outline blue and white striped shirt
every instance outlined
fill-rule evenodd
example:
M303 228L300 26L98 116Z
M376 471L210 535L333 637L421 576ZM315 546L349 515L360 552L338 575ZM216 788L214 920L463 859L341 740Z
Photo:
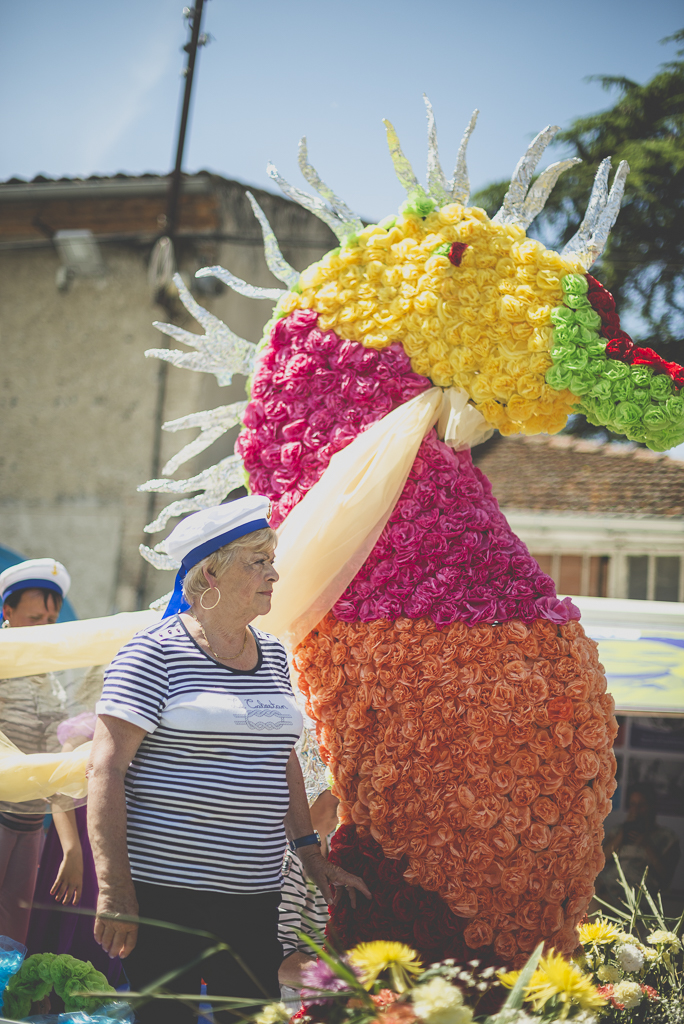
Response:
M285 765L302 728L302 718L294 699L284 647L275 637L252 628L260 654L253 671L233 670L212 659L190 635L178 615L146 628L121 649L106 672L98 713L129 721L147 731L126 775L128 846L133 879L171 886L237 893L250 893L280 890L284 837L283 819L290 804Z

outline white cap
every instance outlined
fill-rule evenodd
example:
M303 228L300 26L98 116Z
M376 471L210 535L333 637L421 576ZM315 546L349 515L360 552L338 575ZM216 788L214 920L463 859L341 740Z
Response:
M62 597L66 596L70 588L71 578L65 567L59 562L52 558L39 558L24 561L9 567L0 574L0 600L4 601L12 593L18 590L36 588L45 588L53 590Z
M186 571L210 554L241 536L268 527L271 513L271 501L264 496L252 495L194 513L180 522L166 539L166 550L170 557L182 564Z

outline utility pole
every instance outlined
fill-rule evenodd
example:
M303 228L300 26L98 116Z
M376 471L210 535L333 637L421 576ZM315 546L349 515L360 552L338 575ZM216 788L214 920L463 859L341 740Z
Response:
M187 63L184 71L185 79L184 95L179 127L175 165L171 177L167 203L165 233L172 240L177 229L179 217L179 202L181 186L182 165L198 47L205 45L209 40L206 34L201 34L201 24L204 4L204 0L196 0L195 5L189 8L184 8L184 14L188 21L191 35L183 50L187 53Z
M175 267L174 237L177 231L179 220L179 204L182 180L182 166L198 47L209 43L209 36L201 33L202 14L205 0L196 0L194 7L184 7L183 13L189 24L190 38L183 48L187 55L187 62L184 70L185 84L178 134L175 165L170 179L167 199L166 214L159 218L161 232L152 249L148 271L148 278L154 300L164 307L172 320L174 314L169 292ZM151 455L151 479L159 478L161 462L161 429L164 418L168 364L162 360L158 369L153 448ZM148 570L148 563L142 559L137 584L137 607L142 608L145 604ZM152 521L155 517L157 496L151 491L147 501L147 520Z

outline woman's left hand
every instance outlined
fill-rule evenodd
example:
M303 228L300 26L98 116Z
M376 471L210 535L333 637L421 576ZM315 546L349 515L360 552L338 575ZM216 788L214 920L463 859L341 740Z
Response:
M298 850L305 876L318 887L328 905L336 905L340 897L340 889L345 888L350 899L352 907L356 907L356 893L358 889L366 898L371 899L371 893L362 879L325 859L318 848L309 846ZM333 894L330 883L338 890Z

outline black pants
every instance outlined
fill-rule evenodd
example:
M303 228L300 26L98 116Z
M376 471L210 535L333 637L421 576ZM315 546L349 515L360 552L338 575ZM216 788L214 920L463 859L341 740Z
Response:
M212 995L254 998L279 996L278 969L282 961L282 949L277 936L280 891L245 895L172 887L135 881L135 888L139 904L139 916L206 931L227 944L237 953L261 984L260 989L227 951L220 951L180 974L164 986L166 991L189 994L199 993L202 978L206 983L209 1002ZM170 971L192 961L204 950L215 944L211 939L141 924L135 949L123 963L133 991L139 991ZM194 1010L188 1005L168 1000L154 1000L135 1010L140 1024L186 1024L196 1018L197 1003ZM219 1012L216 1020L225 1022L238 1020L233 1014ZM244 1010L245 1015L255 1010Z

